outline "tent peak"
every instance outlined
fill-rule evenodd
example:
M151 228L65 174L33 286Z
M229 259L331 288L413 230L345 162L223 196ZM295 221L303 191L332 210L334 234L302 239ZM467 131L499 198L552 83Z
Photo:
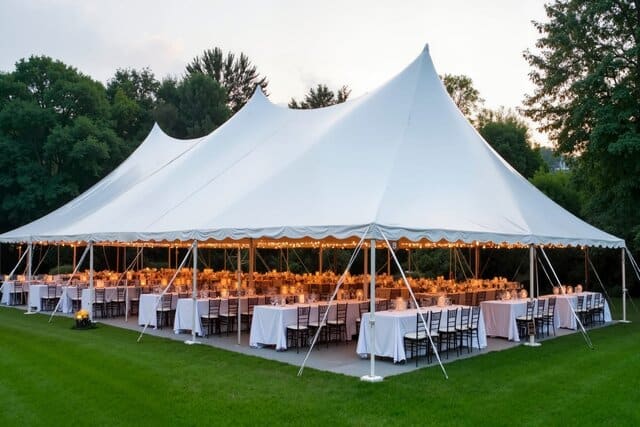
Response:
M429 53L429 43L425 43L423 50L423 53Z

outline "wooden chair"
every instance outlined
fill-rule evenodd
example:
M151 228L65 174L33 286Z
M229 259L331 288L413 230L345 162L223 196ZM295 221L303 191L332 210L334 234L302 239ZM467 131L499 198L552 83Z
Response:
M464 305L468 306L472 306L473 305L474 293L472 292L466 292L465 294L465 298Z
M41 298L41 306L43 311L52 311L56 308L59 298L57 294L58 290L56 285L48 285L47 288L47 295Z
M526 313L524 316L520 316L516 317L516 321L519 335L520 338L523 338L528 335L530 330L535 333L534 311L535 305L535 300L531 300L526 302Z
M220 313L220 329L223 325L225 326L227 337L231 331L233 333L235 323L236 323L238 311L238 298L229 298L227 301L227 309L225 313Z
M165 326L170 326L173 324L172 313L174 312L173 307L173 294L167 293L169 294L162 295L158 306L156 309L156 325L157 329L161 329Z
M370 303L366 301L365 301L358 303L358 307L359 315L357 320L356 318L356 336L360 335L359 334L361 321L363 314L369 312L370 307Z
M72 311L75 312L79 311L82 307L82 294L83 288L80 286L76 286L72 288L71 293Z
M587 318L589 314L585 307L585 299L584 295L581 295L577 297L577 303L576 307L575 312L583 326L587 327Z
M115 298L108 302L108 308L110 316L113 317L124 315L126 310L126 287L116 287L116 294Z
M208 304L208 309L207 313L201 316L201 320L203 328L207 330L206 337L207 337L213 333L219 333L220 331L219 319L220 301L219 299L209 299Z
M296 324L286 325L287 348L291 348L295 346L297 353L299 353L299 347L307 345L309 336L309 322L310 306L297 306L297 320Z
M23 305L25 300L25 295L24 288L22 283L14 283L13 287L13 291L10 294L10 305L14 306L17 305Z
M600 293L596 293L594 296L594 300L592 308L592 319L594 324L604 324L604 303L605 303L604 299Z
M457 342L458 332L456 327L457 325L457 319L458 309L449 309L447 312L447 320L445 326L439 328L439 351L441 355L444 350L443 345L446 344L447 360L449 356L449 351L453 348L457 348Z
M476 302L479 307L480 303L486 301L487 293L486 291L479 291L477 295Z
M471 313L469 321L469 325L468 329L464 332L468 350L473 353L473 339L475 335L476 341L478 349L480 349L479 334L479 328L480 308L479 306L475 306L471 308Z
M241 313L241 323L243 330L248 331L250 330L252 320L255 306L258 305L259 297L249 297L247 300L247 309Z
M139 305L140 301L141 289L140 287L135 287L131 289L130 288L129 301L130 307L129 305L131 315L137 315L139 311Z
M460 320L456 322L456 329L459 340L459 348L461 352L465 339L468 335L470 325L470 321L471 307L464 307L460 309ZM470 346L467 341L467 347L469 353L470 351Z
M310 336L314 336L320 328L320 333L318 337L318 344L323 342L327 344L328 349L328 332L326 321L323 323L324 316L329 306L328 304L319 304L317 312L317 320L311 321L308 323L309 328L309 332ZM319 349L319 346L315 347Z
M536 330L536 337L544 337L544 328L545 324L544 321L544 317L546 312L547 300L546 298L541 298L537 300L537 307L535 311L534 317L534 321Z
M336 314L335 318L327 321L329 341L337 341L341 340L346 342L347 338L346 331L346 319L348 304L346 303L337 303L335 313Z
M548 337L552 328L553 332L553 335L556 336L555 325L555 313L556 299L557 298L553 297L548 300L547 307L543 319L544 326L546 327L547 333Z
M106 312L107 312L106 308L105 289L103 288L95 288L94 291L94 296L92 304L93 316L95 318L102 317L106 317ZM100 314L98 317L98 312Z
M426 326L429 322L430 313L426 312L422 313L422 317L419 311L416 315L416 324L415 331L407 332L404 336L404 341L405 353L410 351L410 357L415 358L416 366L417 368L419 359L422 354L424 349L424 356L428 358L429 348L428 350L429 343L428 330ZM424 323L422 319L424 316Z

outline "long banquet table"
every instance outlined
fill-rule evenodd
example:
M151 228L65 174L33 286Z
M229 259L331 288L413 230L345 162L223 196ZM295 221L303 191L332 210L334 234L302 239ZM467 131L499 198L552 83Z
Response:
M310 321L316 320L318 315L318 306L328 302L317 302L319 303L279 305L263 305L255 307L252 322L250 336L250 347L258 347L264 345L275 345L276 350L287 350L286 333L286 326L297 323L297 307L300 305L306 305L310 306ZM350 340L352 335L356 332L355 322L359 315L358 304L364 301L356 300L345 300L332 303L328 316L328 320L335 318L335 308L336 304L347 303L347 340Z
M0 289L2 293L2 298L0 301L1 304L9 305L11 301L11 295L16 293L15 290L15 285L22 283L23 288L23 292L29 292L29 283L24 282L8 281L4 281Z
M581 293L566 294L560 295L545 295L540 298L549 298L556 297L556 317L558 320L556 327L571 329L576 329L577 325L576 318L571 308L576 309L578 296L594 295L597 293L585 291ZM612 318L609 306L607 301L604 299L604 322L611 322Z
M388 357L393 359L394 363L406 360L404 345L404 334L416 330L416 322L417 308L398 311L391 310L376 312L375 319L375 344L376 356ZM356 353L361 357L365 357L370 353L369 342L371 333L369 323L370 313L365 313L361 322ZM443 307L432 306L420 308L426 314L430 311L442 311L440 326L446 326L448 310L455 310L465 306L455 305ZM485 348L487 344L484 319L481 312L478 325L478 333L480 348ZM474 340L473 346L477 348L477 344Z
M487 336L503 337L513 341L520 342L517 324L516 317L526 315L526 309L527 299L515 299L513 300L501 300L485 301L480 304L482 309Z
M147 324L150 326L157 327L157 320L156 309L159 303L162 294L157 294L141 294L139 302L138 323L141 327ZM172 302L172 309L175 309L177 305L178 299L177 293L173 293Z
M42 298L48 297L48 286L56 286L56 296L61 298L62 292L62 288L60 285L50 284L52 285L42 284L33 284L29 286L28 306L38 312L42 310L42 304L41 306Z
M174 331L176 334L186 330L192 330L193 316L193 298L182 298L177 301L174 325ZM209 298L198 298L196 308L196 319L195 330L198 335L202 336L202 329L201 316L208 314ZM248 307L248 297L240 297L240 312L246 311ZM220 313L226 313L229 299L220 299ZM258 296L258 304L264 304L265 300L265 296Z

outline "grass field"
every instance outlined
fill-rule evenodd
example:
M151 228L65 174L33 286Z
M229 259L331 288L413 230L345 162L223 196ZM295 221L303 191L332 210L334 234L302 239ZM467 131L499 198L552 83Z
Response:
M296 377L297 367L202 346L186 346L181 342L147 336L141 344L136 344L136 333L102 325L91 331L74 331L71 319L58 318L50 325L44 315L26 316L19 310L3 307L0 311L0 426L47 425L51 426L74 425L108 426L127 425L379 425L587 425L640 426L640 315L630 309L631 324L621 324L590 331L596 349L589 351L579 333L546 342L542 347L534 349L522 346L450 363L447 367L450 379L445 381L438 367L422 369L411 373L389 378L378 384L363 383L354 378L306 369L303 377Z

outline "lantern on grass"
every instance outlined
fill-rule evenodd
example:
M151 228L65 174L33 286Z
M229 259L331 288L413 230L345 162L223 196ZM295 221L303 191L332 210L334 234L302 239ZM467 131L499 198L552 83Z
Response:
M80 309L82 310L77 311L74 316L75 320L75 329L88 329L93 327L92 323L90 320L88 311L84 309Z

